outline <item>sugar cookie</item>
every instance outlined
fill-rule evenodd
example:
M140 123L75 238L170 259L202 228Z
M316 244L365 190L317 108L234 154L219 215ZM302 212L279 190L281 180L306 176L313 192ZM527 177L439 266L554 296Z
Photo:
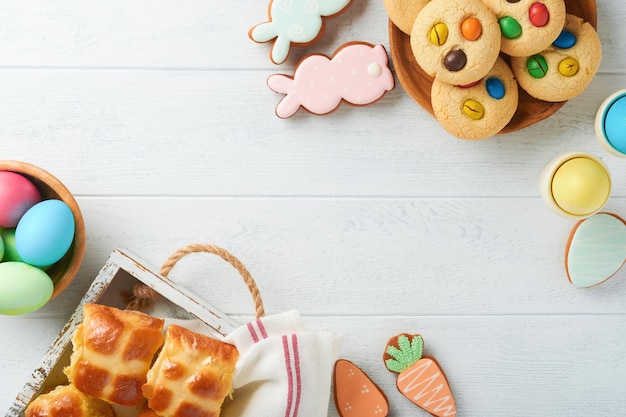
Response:
M607 280L620 270L626 260L626 222L617 215L609 213L598 213L577 223L570 235L566 249L565 263L568 279L575 287L589 287L597 285Z
M373 382L369 376L353 363L344 359L340 359L335 363L334 372L334 393L335 403L338 413L342 417L386 417L389 411L388 402L386 397L382 390Z
M565 22L566 9L564 0L481 0L496 14L501 30L501 51L511 56L528 56L539 52L549 47L560 34Z
M600 65L602 54L601 42L594 28L580 18L568 14L563 31L551 46L539 53L528 57L511 57L511 67L520 86L529 94L537 99L552 102L558 102L568 100L582 93L594 77Z
M435 116L443 127L450 133L459 138L472 140L483 139L494 135L504 128L512 118L518 108L518 87L512 72L504 61L499 57L494 66L486 76L479 81L468 86L457 86L444 83L434 79L431 90L431 101Z
M444 83L460 85L465 85L483 78L493 66L500 52L500 29L495 16L489 8L479 0L432 0L420 11L414 23L410 37L410 42L413 55L419 65L427 74Z
M277 64L283 63L287 58L291 45L300 46L306 46L315 42L321 35L325 27L325 18L336 16L345 10L352 0L292 0L288 1L272 0L269 6L269 21L257 25L250 29L248 34L251 39L259 44L274 40L270 56L271 61Z
M352 105L366 105L378 100L395 86L394 78L388 65L388 55L383 45L373 45L362 42L351 42L340 47L331 58L320 54L314 54L307 56L297 65L294 75L274 74L268 78L267 83L271 90L285 95L276 108L276 115L281 118L287 118L293 115L301 106L313 114L323 115L334 111L343 100Z
M410 35L416 17L422 9L430 0L384 0L385 7L391 21L403 32L408 35Z
M403 333L389 339L383 357L385 365L389 371L398 373L396 384L399 391L413 403L436 417L456 417L456 405L452 395L449 383L439 364L434 358L422 355L424 346L422 336L418 334L412 335Z

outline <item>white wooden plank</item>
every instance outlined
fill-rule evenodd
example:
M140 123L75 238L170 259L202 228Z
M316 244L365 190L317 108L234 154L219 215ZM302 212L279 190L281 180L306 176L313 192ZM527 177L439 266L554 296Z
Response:
M5 0L0 9L0 66L83 67L198 68L236 68L240 69L277 67L269 62L269 45L257 45L246 36L250 27L267 19L267 3L248 0L229 2L190 0L173 2L168 0L102 1L87 1L74 0L61 3L51 0L38 0L25 3L18 0ZM383 2L372 0L355 0L343 15L328 20L326 30L318 42L308 48L295 48L285 66L291 67L306 53L320 53L331 54L341 43L356 40L388 44L387 17ZM602 72L617 72L621 70L620 53L611 53L620 47L618 41L626 35L624 24L624 11L599 1L598 8L599 33L606 51L601 68Z
M593 128L595 110L616 87L626 82L624 75L599 76L585 93L573 100L550 119L517 133L473 143L447 136L439 125L399 89L372 106L360 108L345 106L335 114L323 117L303 113L290 120L277 119L272 111L279 98L264 85L265 74L257 72L217 73L210 72L44 71L11 71L1 72L0 89L4 94L0 109L0 135L4 138L2 158L19 159L39 164L58 176L77 195L336 196L419 196L423 197L458 196L538 196L538 174L553 157L570 150L587 151L605 159L614 177L614 196L626 196L626 182L616 180L626 175L626 164L603 150L595 139Z
M83 198L78 200L84 212L88 241L85 261L79 279L56 300L33 315L42 317L67 315L74 307L71 300L78 300L113 248L123 245L157 267L178 248L191 243L212 243L224 247L240 258L257 280L268 311L281 311L297 307L305 314L324 314L462 315L487 314L626 313L626 269L607 282L591 289L576 289L567 282L563 261L566 242L574 222L556 217L539 199L448 199L431 200L409 199L352 200L318 199L221 199ZM210 304L230 315L253 314L253 305L239 275L232 267L213 255L193 255L172 272L175 281L197 295L210 294ZM614 199L608 207L617 214L626 212L626 199Z
M398 393L395 387L395 376L385 369L381 358L387 339L401 332L421 333L425 341L425 354L436 357L447 375L457 402L459 414L470 417L548 415L556 417L617 415L626 404L623 388L623 376L626 371L626 347L624 343L626 319L623 315L561 316L415 317L377 316L309 316L304 318L310 326L328 328L344 336L343 357L356 363L385 391L390 403L390 416L427 416ZM62 319L0 318L1 327L12 326L24 329L16 332L12 343L0 344L0 365L9 371L0 381L0 409L6 409L21 386L46 349L41 336L62 325ZM18 359L23 373L7 364ZM331 400L329 416L334 417L338 415Z

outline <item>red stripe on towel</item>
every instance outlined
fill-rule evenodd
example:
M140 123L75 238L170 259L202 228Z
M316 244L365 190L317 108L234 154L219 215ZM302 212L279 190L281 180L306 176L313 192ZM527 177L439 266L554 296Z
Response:
M291 417L291 409L293 401L293 378L290 355L287 336L283 335L282 337L286 370L288 381L288 391L286 412L285 417Z
M249 322L247 325L249 331L254 343L257 343L259 340L258 336L252 324L252 323Z
M293 417L297 417L299 409L302 388L301 373L300 355L299 354L297 336L296 334L292 334L292 346L294 353L294 358L296 374L296 400L295 404Z

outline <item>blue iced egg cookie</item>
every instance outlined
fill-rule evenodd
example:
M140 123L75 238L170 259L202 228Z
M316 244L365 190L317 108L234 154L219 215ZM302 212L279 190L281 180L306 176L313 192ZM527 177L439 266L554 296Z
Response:
M570 235L566 250L566 270L569 281L576 287L590 287L600 284L616 274L623 265L626 259L626 225L623 219L614 214L606 213L599 213L577 223Z
M511 58L511 67L519 84L528 94L537 99L550 102L562 102L575 97L584 91L595 75L600 65L602 57L602 49L599 37L592 25L575 16L568 14L562 32L549 47L540 52L528 56Z
M451 134L461 139L474 140L484 139L495 135L507 125L517 110L518 104L518 85L511 70L503 60L499 58L484 78L467 85L451 85L434 79L431 90L431 102L435 116L443 127Z
M626 157L626 89L616 92L607 98L598 109L595 122L595 130L597 139L606 150L615 155L621 157Z
M484 0L483 1L496 15L501 32L501 51L511 56L528 56L539 52L547 48L559 35L565 23L566 11L565 0Z

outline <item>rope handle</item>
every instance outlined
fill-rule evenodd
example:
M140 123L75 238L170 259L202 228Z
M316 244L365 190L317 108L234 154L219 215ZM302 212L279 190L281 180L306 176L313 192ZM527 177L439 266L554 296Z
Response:
M159 274L166 278L177 263L186 256L193 253L207 253L217 255L230 264L239 272L251 295L255 306L256 316L257 320L265 315L263 304L258 288L255 281L247 269L239 259L225 249L215 245L209 244L192 244L180 248L168 257L162 266ZM130 310L135 310L140 311L149 306L151 302L157 298L158 293L148 286L142 283L138 283L134 286L132 295L126 308Z

